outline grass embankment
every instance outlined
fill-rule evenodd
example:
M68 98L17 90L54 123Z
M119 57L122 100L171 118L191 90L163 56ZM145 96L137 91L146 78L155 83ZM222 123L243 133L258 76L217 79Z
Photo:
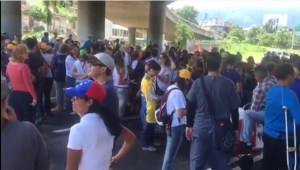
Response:
M282 51L286 52L290 54L291 53L300 54L300 50L294 50L288 49L290 50L283 49L285 50L273 48L269 47L253 45L245 43L242 43L238 44L232 44L231 43L230 48L224 50L231 52L229 53L237 54L235 53L240 52L241 53L243 57L243 61L246 61L249 56L253 56L255 60L255 62L259 63L264 55L265 52L270 50L271 51Z

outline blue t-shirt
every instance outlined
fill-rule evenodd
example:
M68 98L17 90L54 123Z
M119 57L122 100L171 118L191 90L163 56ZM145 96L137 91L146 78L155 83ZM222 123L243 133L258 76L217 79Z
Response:
M65 82L66 72L65 62L67 57L67 55L65 54L60 54L56 55L53 59L53 64L54 62L53 68L54 70L53 71L54 75L53 76L54 80L60 82Z
M115 89L114 85L113 80L108 80L110 81L106 81L103 85L103 86L106 91L106 95L103 101L103 105L105 106L114 112L118 115L119 102L117 94L115 90Z
M266 97L266 105L264 121L264 132L270 136L277 139L281 135L283 139L285 136L285 113L283 109L282 110L283 105L288 107L288 131L292 132L293 130L293 119L295 119L297 125L300 125L300 106L299 101L295 93L286 86L285 86L276 85L269 89L269 90Z
M238 72L233 69L229 68L225 68L222 72L221 74L225 77L229 78L231 80L236 84L236 83L241 82L241 76Z
M296 94L300 102L300 80L298 77L290 87L292 91L293 90Z

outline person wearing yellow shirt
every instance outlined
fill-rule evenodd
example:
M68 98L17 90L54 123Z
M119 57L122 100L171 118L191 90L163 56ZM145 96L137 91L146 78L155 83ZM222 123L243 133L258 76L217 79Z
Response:
M146 72L141 82L141 91L146 101L146 121L144 122L143 129L143 148L141 148L145 151L156 151L156 149L153 145L154 141L154 128L156 123L155 116L155 107L157 98L155 94L155 78L158 74L161 68L159 64L155 61L151 60L146 63L147 67L147 68Z

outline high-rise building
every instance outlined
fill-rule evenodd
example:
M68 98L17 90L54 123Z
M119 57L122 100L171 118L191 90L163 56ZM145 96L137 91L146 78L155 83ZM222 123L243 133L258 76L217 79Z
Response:
M288 25L288 14L265 14L263 17L263 25L265 25L268 21L272 20L275 24L277 27L282 28L286 28Z

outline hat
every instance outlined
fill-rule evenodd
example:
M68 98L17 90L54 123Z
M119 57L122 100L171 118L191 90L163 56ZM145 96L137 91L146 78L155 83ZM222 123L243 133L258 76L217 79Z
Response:
M179 76L180 78L189 79L191 78L191 74L190 71L187 70L187 69L183 69L179 71Z
M86 49L81 49L80 52L80 56L84 56L88 55L88 53Z
M130 48L130 43L129 42L125 42L123 46L123 48Z
M102 102L106 94L106 92L104 88L99 84L98 83L91 80L89 80L82 83L81 83L75 87L73 87L65 88L64 90L67 95L73 97L81 97L86 96L90 98L94 99L99 102Z
M40 45L40 49L43 50L48 51L54 49L52 47L44 42L43 41Z
M115 66L114 60L111 56L106 53L99 53L95 54L92 58L91 56L91 61L89 62L93 63L91 62L95 63L100 62L109 68L109 70L113 71L113 70Z
M64 39L64 37L62 35L58 35L57 39Z
M14 50L16 46L14 44L10 43L8 45L7 43L6 49L10 50Z
M9 89L7 79L3 76L1 74L1 100L3 100L7 95L8 97L9 91Z
M46 50L47 46L48 45L44 42L40 43L40 49L45 50Z

